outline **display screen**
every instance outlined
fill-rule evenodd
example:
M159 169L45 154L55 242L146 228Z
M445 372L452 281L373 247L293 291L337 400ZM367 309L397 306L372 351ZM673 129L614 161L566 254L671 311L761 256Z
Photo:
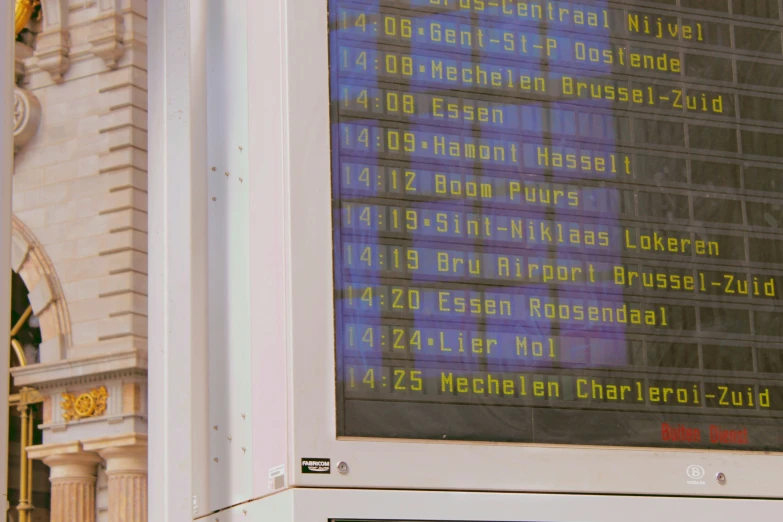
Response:
M356 437L783 451L783 41L779 0L550 0L329 0L331 116L338 436Z

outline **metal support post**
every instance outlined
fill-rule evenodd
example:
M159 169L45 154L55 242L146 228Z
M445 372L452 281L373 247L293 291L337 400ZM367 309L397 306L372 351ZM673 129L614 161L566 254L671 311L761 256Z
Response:
M12 221L12 181L14 156L13 145L14 119L13 101L15 77L14 60L15 39L14 20L15 4L14 0L0 0L0 339L5 339L5 345L9 347L10 329L11 284L10 256ZM0 411L0 444L0 491L5 498L0 504L0 508L8 509L7 489L8 449L9 407L2 407ZM9 354L0 358L0 404L7 405L9 397Z

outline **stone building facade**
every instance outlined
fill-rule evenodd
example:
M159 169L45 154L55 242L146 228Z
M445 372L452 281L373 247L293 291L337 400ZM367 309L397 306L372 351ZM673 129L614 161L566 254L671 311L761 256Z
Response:
M26 471L31 490L22 506L10 495L9 520L74 522L147 520L147 93L146 0L43 0L20 32L16 44L15 136L12 267L33 312L21 322L40 331L40 341L24 346L25 364L12 362L12 382L20 412L28 399L41 412L24 438L28 458L45 463ZM23 477L19 464L9 477L9 489ZM10 463L18 462L20 454L12 445ZM48 473L50 481L41 480L40 473Z

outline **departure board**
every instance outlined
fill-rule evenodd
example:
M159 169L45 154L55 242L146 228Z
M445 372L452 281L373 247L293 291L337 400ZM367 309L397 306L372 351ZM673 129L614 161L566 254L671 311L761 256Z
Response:
M776 451L783 450L783 28L780 0L329 0L332 179L338 437L351 437Z

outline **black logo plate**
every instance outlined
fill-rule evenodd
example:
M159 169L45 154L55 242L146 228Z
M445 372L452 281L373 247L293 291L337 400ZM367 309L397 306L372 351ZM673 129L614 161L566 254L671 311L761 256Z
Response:
M301 467L302 473L313 474L329 474L331 470L330 459L320 458L303 458L301 461Z

